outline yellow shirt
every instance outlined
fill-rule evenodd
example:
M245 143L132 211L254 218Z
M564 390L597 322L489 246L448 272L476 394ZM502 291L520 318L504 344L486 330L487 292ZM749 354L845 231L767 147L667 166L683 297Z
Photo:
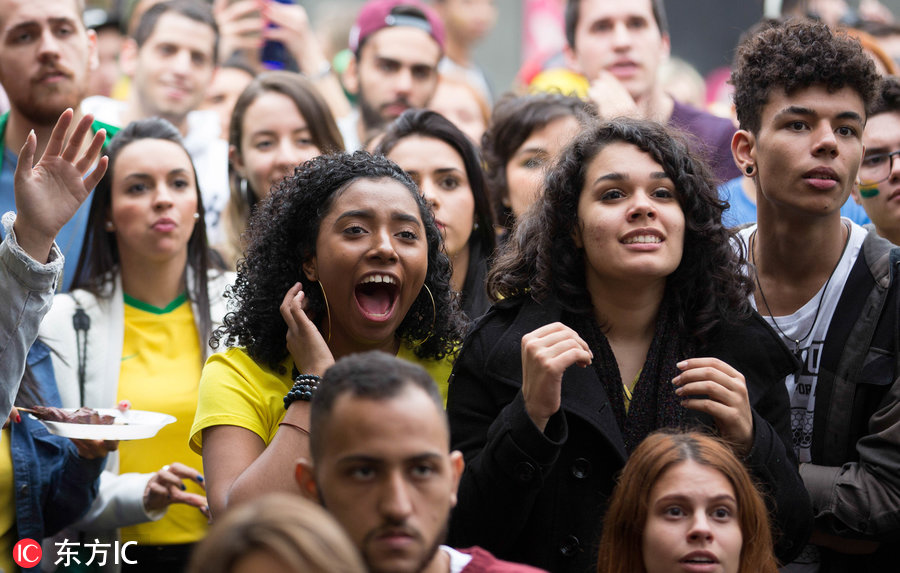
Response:
M623 384L623 395L626 414L628 413L633 397L633 391L640 377L642 370L643 369L639 370L630 384Z
M10 572L19 571L12 560L14 544L19 540L16 538L15 517L14 478L11 450L11 430L7 428L0 431L0 570Z
M130 400L134 409L161 412L175 416L177 421L162 428L154 438L119 442L120 473L146 473L159 471L164 465L179 462L202 471L202 459L187 446L191 420L196 407L201 369L201 348L191 306L183 295L163 310L136 300L126 295L124 339L117 398ZM121 528L123 541L136 541L141 545L163 545L195 542L205 536L208 521L196 507L178 503L170 505L163 519ZM184 480L187 491L203 495L203 489L191 480Z
M285 414L283 398L293 385L291 376L293 362L289 355L282 365L286 373L280 374L254 361L243 348L230 348L224 352L210 356L202 372L200 391L194 423L190 431L190 447L197 453L202 453L202 430L213 426L224 425L238 426L254 432L268 445L274 437ZM401 345L398 357L423 366L438 384L446 404L447 384L453 366L449 358L439 361L419 359L406 345Z

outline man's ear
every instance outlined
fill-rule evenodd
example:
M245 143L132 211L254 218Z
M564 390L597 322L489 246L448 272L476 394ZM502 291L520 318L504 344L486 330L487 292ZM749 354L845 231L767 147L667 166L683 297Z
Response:
M661 39L661 46L660 44L661 56L660 63L667 61L671 55L671 40L669 34L662 34Z
M317 260L316 256L312 256L306 261L302 264L302 268L305 275L308 280L313 281L318 281L317 266Z
M89 70L93 71L99 68L99 57L98 38L95 30L90 29L85 32L87 32L88 48L89 66Z
M578 73L583 75L584 73L573 48L566 42L563 48L563 54L565 63L568 68Z
M133 38L127 38L122 42L119 60L119 65L121 72L130 78L134 77L136 71L138 56L138 47Z
M736 131L732 139L731 148L734 161L737 166L743 174L747 175L747 167L753 168L750 175L755 175L759 172L759 167L756 162L756 145L755 136L748 130L741 129Z
M316 503L320 503L317 486L315 481L312 462L306 458L300 458L297 462L295 470L295 478L300 488L303 495Z
M342 82L346 90L351 94L358 95L359 91L358 62L355 54L351 54L346 67L341 76Z
M457 495L459 484L465 465L463 455L459 450L455 450L450 453L450 460L452 476L451 507L455 507L457 503Z

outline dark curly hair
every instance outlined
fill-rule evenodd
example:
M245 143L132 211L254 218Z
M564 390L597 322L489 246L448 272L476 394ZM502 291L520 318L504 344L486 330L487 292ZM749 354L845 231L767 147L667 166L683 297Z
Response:
M762 111L773 90L782 89L787 95L811 86L824 86L830 93L848 87L857 92L864 102L867 112L871 107L880 79L873 62L860 45L859 41L842 32L836 32L824 24L806 19L767 23L758 33L750 35L738 48L731 82L735 88L734 101L741 128L756 134L760 130Z
M685 236L682 260L667 282L667 292L677 309L679 328L683 334L703 344L710 332L721 322L748 316L750 312L748 298L753 286L742 271L744 256L735 250L732 240L734 233L721 223L721 214L728 204L719 199L709 168L691 154L683 136L655 122L620 118L587 130L580 135L562 152L559 160L547 174L544 194L517 226L501 252L488 278L488 291L495 300L528 294L538 302L554 297L567 311L584 314L591 313L593 309L586 282L584 253L575 245L572 232L578 224L577 208L590 164L607 146L616 143L631 144L652 157L674 183L678 200L685 217Z
M886 76L883 79L875 101L870 112L870 116L890 112L900 112L900 78L893 76Z
M537 93L525 95L506 94L494 107L488 127L483 137L482 152L485 165L485 179L491 198L497 223L510 230L515 222L515 217L511 210L503 204L503 198L508 192L508 184L506 176L506 167L516 152L533 133L558 119L571 116L585 125L597 119L597 111L593 104L572 96L568 96L556 93Z
M425 282L434 297L435 310L427 293L420 293L397 330L397 336L413 349L418 358L440 359L454 352L463 335L465 322L450 286L451 268L449 258L443 253L442 240L431 212L414 183L404 171L386 158L358 151L316 157L297 167L292 175L285 178L258 206L251 217L246 233L247 248L245 258L239 263L236 281L225 295L233 300L236 310L227 315L222 326L213 334L211 343L215 349L222 340L227 345L241 344L255 361L283 373L281 364L288 354L286 343L287 326L278 309L287 291L299 280L307 299L309 315L321 330L321 320L325 315L325 303L321 291L302 271L302 263L317 254L315 249L321 221L328 213L334 201L350 184L359 179L391 179L405 186L414 197L424 224L428 250L428 266Z

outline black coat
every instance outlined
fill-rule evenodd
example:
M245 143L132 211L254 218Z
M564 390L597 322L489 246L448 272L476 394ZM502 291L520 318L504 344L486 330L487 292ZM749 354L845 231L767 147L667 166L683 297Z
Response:
M586 572L595 570L598 543L607 502L628 455L609 400L593 368L570 367L563 375L561 410L552 417L543 434L527 415L521 390L521 337L543 325L561 320L562 312L557 303L538 304L526 296L497 303L467 337L450 378L448 403L452 448L462 450L467 464L459 488L458 503L451 517L450 544L454 546L480 545L504 559L531 564L555 572ZM794 358L764 321L755 312L751 319L721 329L696 356L713 356L729 363L746 377L754 421L754 444L745 461L752 474L762 484L778 531L776 554L786 563L802 548L812 529L812 509L791 449L790 410L783 377L794 370ZM690 411L689 416L703 426L715 429L710 417Z

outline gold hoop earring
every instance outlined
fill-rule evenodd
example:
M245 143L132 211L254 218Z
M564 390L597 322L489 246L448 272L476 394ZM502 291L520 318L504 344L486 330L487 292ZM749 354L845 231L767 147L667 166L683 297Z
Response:
M434 332L436 321L436 305L432 293L427 285L423 283L423 286L428 294L430 299L432 303L433 313L432 323L428 334L425 338L420 341L416 341L412 343L412 348L417 348L422 345L431 337Z
M320 281L316 281L319 286L325 303L328 329L328 334L326 344L330 343L331 338L332 334L332 326L330 312L330 308L327 297L324 290L324 287L322 286Z

